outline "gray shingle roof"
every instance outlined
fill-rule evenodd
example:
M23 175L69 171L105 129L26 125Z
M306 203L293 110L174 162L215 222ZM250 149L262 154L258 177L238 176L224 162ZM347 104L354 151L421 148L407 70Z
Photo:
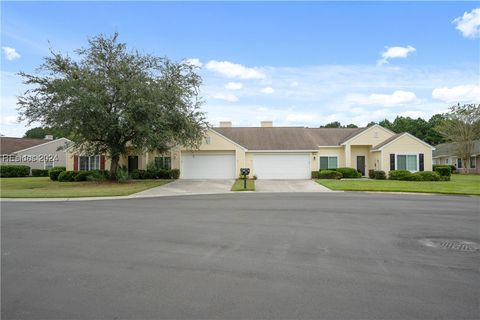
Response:
M0 137L0 154L5 155L11 154L18 151L38 145L51 141L52 140L38 139L23 138L11 137Z
M457 147L457 143L445 143L435 146L436 150L433 151L433 157L448 156L457 156L458 154ZM480 140L475 140L472 155L480 155Z
M365 130L365 128L315 128L293 127L217 127L212 129L224 136L249 150L317 150L319 146L337 146L348 139Z

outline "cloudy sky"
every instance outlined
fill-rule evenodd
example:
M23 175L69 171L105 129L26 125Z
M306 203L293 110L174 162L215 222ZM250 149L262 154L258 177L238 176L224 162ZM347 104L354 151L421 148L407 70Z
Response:
M231 120L237 126L255 126L262 120L273 120L275 125L297 125L314 127L333 121L363 125L371 121L394 118L398 115L427 118L433 114L446 111L450 105L457 103L480 102L480 9L477 2L397 2L393 3L381 2L353 3L341 2L261 2L232 3L210 2L203 3L121 2L80 3L56 2L1 2L1 103L0 134L20 137L27 129L24 123L17 123L16 96L26 89L17 75L18 71L34 72L48 53L49 46L72 55L73 49L86 45L86 39L99 33L110 34L117 31L130 48L178 60L186 60L200 67L199 71L203 78L202 95L206 101L204 108L213 126L222 120Z

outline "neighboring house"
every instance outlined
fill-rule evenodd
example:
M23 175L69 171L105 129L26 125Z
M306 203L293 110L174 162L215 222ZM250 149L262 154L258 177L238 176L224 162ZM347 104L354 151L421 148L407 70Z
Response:
M473 149L472 154L467 167L458 155L458 147L456 143L447 143L441 144L436 146L436 149L433 153L433 164L439 164L454 165L459 172L480 173L480 140L475 140Z
M31 169L48 169L52 167L62 166L66 166L66 149L70 146L71 141L65 138L60 138L54 140L52 136L46 136L45 139L16 138L14 137L0 137L0 164L7 165L27 165L31 167Z
M412 171L432 170L432 146L408 133L396 134L387 129L377 125L366 128L316 128L294 127L273 127L272 122L264 121L260 127L232 127L230 122L221 122L219 127L209 129L206 136L198 150L191 150L181 147L175 147L169 153L161 155L150 152L139 154L132 153L122 156L119 164L126 166L130 171L136 169L146 169L148 164L154 161L162 167L180 169L180 179L231 179L237 177L241 168L246 167L251 169L251 176L256 175L260 179L309 179L312 171L342 167L354 167L366 177L369 169L389 171L396 169L404 169ZM109 168L110 160L102 155L91 156L76 154L71 149L67 155L67 170L76 170Z

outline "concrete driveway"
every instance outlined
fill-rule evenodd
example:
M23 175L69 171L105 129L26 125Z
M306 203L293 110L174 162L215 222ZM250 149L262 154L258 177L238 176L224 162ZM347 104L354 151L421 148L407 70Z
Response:
M333 191L319 184L312 180L256 180L255 183L256 191L261 192L331 192Z
M176 180L170 183L134 194L133 197L154 197L165 196L184 195L207 194L214 194L229 193L234 180L185 180Z
M1 203L1 319L461 319L479 319L478 298L480 294L479 251L461 251L451 248L426 245L424 239L451 241L462 239L480 243L479 197L368 194L343 192L336 193L251 193L78 202Z

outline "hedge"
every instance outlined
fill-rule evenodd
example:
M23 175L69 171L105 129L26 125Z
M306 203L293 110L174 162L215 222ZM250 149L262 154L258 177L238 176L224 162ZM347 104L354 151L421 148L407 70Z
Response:
M334 170L320 170L318 173L318 179L340 179L342 178L342 174L341 173Z
M0 177L22 177L29 176L30 174L30 167L25 165L0 165Z
M443 180L438 172L430 171L423 171L412 173L410 171L406 170L393 170L389 172L389 179L391 180L414 181L438 181Z
M386 175L385 171L377 170L379 171L375 170L374 171L373 173L374 179L381 180L385 180L387 178Z
M135 179L178 179L181 172L177 169L173 169L169 170L165 169L158 169L150 168L146 170L134 170L129 174L130 178Z
M58 176L58 181L61 182L71 182L75 181L76 172L72 171L61 171L59 175Z
M32 169L31 172L32 176L37 177L47 177L48 175L48 169Z
M368 171L368 175L370 179L375 179L375 170L371 169Z
M58 181L58 177L61 172L66 171L66 168L64 167L55 167L50 169L49 168L48 174L51 180L54 181Z
M319 179L319 171L312 171L311 174L311 179Z
M442 178L442 180L449 181L451 176L451 167L449 166L436 166L434 169L434 171L438 173Z
M434 164L432 167L433 171L437 171L436 168L445 167L449 167L451 170L451 174L456 173L456 167L454 165L440 164Z
M356 170L357 169L346 167L341 167L343 168L338 168L334 170L340 173L341 173L343 178L361 178L361 173Z

